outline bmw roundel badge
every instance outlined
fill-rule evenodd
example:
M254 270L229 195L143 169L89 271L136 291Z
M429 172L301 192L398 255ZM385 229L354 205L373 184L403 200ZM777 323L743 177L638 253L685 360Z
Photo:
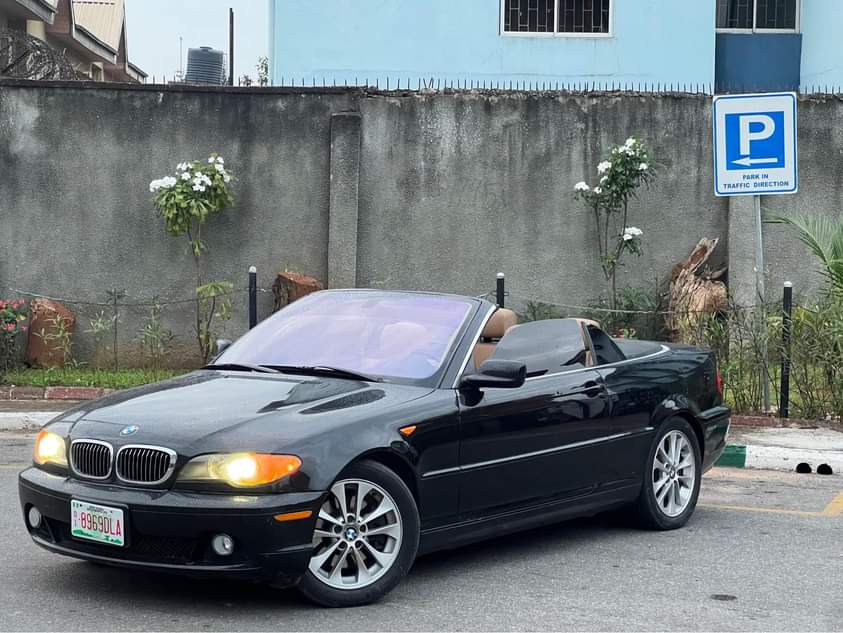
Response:
M139 427L135 425L131 425L124 428L120 431L120 435L122 436L126 436L134 434L139 430Z

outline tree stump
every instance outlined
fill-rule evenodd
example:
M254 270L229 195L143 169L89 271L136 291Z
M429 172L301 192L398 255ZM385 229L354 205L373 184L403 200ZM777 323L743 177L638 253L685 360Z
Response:
M34 299L30 305L30 325L27 346L26 361L33 365L47 368L52 367L63 367L71 360L70 355L76 322L76 316L69 308L55 301L44 299Z
M698 243L686 260L675 265L672 270L669 294L669 312L666 324L671 340L693 343L698 343L700 338L700 326L709 318L723 311L727 307L728 299L726 284L721 280L727 268L711 271L706 265L720 240L703 238Z
M289 304L309 294L323 289L322 284L315 278L297 273L289 272L279 272L272 287L274 298L274 303L273 312L277 311Z

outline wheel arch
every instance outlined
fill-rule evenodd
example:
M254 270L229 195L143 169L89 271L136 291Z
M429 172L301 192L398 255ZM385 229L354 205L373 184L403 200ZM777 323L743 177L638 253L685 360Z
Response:
M693 411L694 408L685 396L681 395L677 395L663 401L655 410L653 416L653 426L657 428L672 418L679 418L687 421L694 431L697 438L700 451L700 458L704 461L706 445L704 428L702 423Z
M394 472L405 484L410 491L417 505L419 501L418 483L415 470L411 464L403 457L395 451L387 448L378 448L366 452L356 457L343 468L343 472L351 466L362 461L372 461L378 463Z

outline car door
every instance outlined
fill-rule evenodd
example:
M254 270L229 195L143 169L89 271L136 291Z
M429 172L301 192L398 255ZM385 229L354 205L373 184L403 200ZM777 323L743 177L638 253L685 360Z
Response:
M460 415L460 515L462 519L502 512L518 507L589 493L600 479L600 465L593 462L594 445L608 434L610 411L604 382L598 371L586 366L587 355L580 325L572 320L557 320L551 325L523 324L500 340L493 358L525 361L529 377L522 387L457 391ZM568 337L561 344L558 337Z

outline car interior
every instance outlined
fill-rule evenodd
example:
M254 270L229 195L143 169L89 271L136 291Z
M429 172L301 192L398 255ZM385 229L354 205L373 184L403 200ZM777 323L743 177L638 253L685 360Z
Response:
M528 377L578 368L603 365L639 357L661 350L659 343L612 338L604 332L596 321L578 318L550 319L519 324L516 312L500 307L487 322L473 351L474 371L478 371L483 362L490 359L520 361L526 363Z

